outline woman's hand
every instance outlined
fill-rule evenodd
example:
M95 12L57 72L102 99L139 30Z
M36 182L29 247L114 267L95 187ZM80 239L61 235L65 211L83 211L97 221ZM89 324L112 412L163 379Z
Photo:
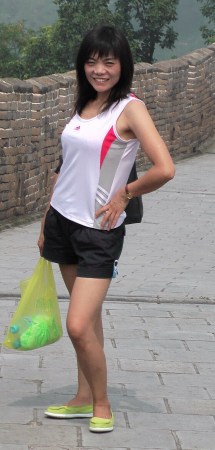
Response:
M119 218L119 217L125 209L128 204L129 200L126 197L125 192L125 188L120 188L117 192L112 198L110 202L105 205L97 210L96 214L96 218L98 218L102 213L104 216L101 222L101 229L105 229L109 230L114 228L116 225Z
M37 243L39 250L41 257L42 255L44 243L44 236L43 232L41 232Z

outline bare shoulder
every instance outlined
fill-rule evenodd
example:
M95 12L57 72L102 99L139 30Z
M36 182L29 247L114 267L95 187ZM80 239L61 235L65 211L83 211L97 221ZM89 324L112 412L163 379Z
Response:
M126 106L124 111L125 115L125 116L130 123L134 123L137 119L137 121L142 120L140 121L144 122L151 119L152 120L147 108L144 102L138 99L137 99L130 101Z
M150 131L150 132L155 130L155 125L147 108L144 102L140 100L136 99L134 99L127 104L124 111L124 115L129 129L133 131L137 138L140 138L140 133L141 131L145 133L146 134Z
M137 112L139 111L143 113L146 112L148 112L147 108L143 100L137 98L133 98L127 105L126 104L125 111L127 114Z

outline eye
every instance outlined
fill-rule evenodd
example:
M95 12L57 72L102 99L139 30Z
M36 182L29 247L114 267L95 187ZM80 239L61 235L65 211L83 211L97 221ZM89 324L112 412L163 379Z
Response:
M113 66L114 64L114 62L112 61L106 61L105 65L106 64L108 66Z
M95 61L91 59L87 60L86 64L90 65L94 65L95 63Z

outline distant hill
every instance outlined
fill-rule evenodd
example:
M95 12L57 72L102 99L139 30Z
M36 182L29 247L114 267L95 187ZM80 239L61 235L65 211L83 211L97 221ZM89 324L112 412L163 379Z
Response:
M0 22L3 23L15 22L23 20L28 28L39 29L42 25L52 24L56 20L57 16L57 8L52 0L0 0Z
M178 11L178 19L174 25L175 30L179 33L174 49L170 50L157 47L154 56L158 60L169 59L173 57L178 57L198 48L205 47L205 45L201 37L200 27L205 21L200 10L200 4L195 0L180 0ZM53 23L57 17L57 8L52 0L0 0L0 22L6 23L24 20L28 28L37 29L44 25Z

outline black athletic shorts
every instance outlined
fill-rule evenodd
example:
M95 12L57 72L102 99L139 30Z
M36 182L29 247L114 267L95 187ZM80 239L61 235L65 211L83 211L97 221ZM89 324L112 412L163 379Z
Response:
M49 261L61 264L73 264L77 265L77 276L91 278L113 278L116 266L122 250L125 232L125 225L123 224L109 231L105 230L99 230L81 225L68 219L63 216L51 206L45 218L44 233L45 238L42 256Z

